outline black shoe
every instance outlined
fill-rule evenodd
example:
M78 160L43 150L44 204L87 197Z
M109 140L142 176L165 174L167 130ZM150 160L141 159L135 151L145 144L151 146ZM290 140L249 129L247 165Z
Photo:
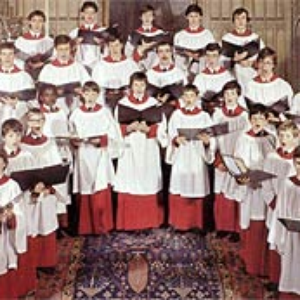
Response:
M218 239L222 239L228 236L230 234L228 232L224 231L217 231L216 238Z
M235 233L232 233L229 235L229 239L228 237L229 242L234 243L236 243L240 241L240 237L239 234L234 232Z
M269 282L265 284L264 287L265 287L267 291L272 292L277 292L278 290L278 284L273 282Z

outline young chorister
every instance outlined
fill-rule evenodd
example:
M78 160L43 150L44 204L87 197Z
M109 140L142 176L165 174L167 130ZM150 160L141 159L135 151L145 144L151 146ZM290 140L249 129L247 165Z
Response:
M74 176L73 193L78 193L79 211L79 234L100 234L109 232L113 227L113 218L111 194L111 189L114 179L114 171L112 161L113 156L120 139L120 135L118 127L110 111L96 102L100 92L99 86L94 82L87 82L83 87L83 104L78 108L74 110L70 117L70 128L72 136L72 142L75 148L75 159Z
M41 69L47 61L51 58L53 49L53 39L45 35L45 28L46 16L43 11L38 10L34 10L29 14L27 18L29 25L29 30L21 36L17 38L15 42L15 46L17 50L17 57L18 57L25 62L25 68L32 76L36 81Z
M240 215L241 243L242 247L240 253L245 263L246 270L249 274L256 275L266 275L266 266L265 255L267 247L266 236L267 235L265 223L267 208L263 198L264 191L261 186L261 182L256 182L252 183L247 175L242 175L236 180L240 184L235 193L235 200L239 202L240 206ZM247 174L247 170L251 170L255 169L262 170L264 161L268 153L274 149L275 145L275 137L271 135L266 131L267 122L267 112L265 107L260 104L256 104L251 109L249 113L249 117L251 129L246 132L242 133L236 142L235 148L233 153L235 158L240 160L243 172Z
M229 238L232 241L237 241L238 237L235 233L239 231L239 207L234 198L234 192L237 187L237 183L228 172L222 160L222 155L233 155L236 141L241 132L249 127L248 116L247 111L239 105L238 100L241 93L241 87L237 81L230 81L223 86L222 95L224 102L224 107L216 109L213 115L213 120L217 125L228 121L229 132L228 134L217 137L217 150L216 159L214 163L215 168L214 185L215 198L214 207L215 226L219 237L225 237L228 233L232 233Z
M57 262L56 233L58 227L57 204L58 201L65 203L68 195L61 194L60 190L54 186L47 184L46 179L45 180L34 184L30 191L25 193L25 207L28 218L27 227L28 235L33 238L34 247L37 247L36 253L37 265L39 267L54 268ZM43 133L43 125L45 121L44 113L37 108L31 108L27 114L27 123L28 129L26 135L23 137L21 147L33 154L35 160L34 169L47 167L58 166L62 164L62 159L56 144L54 140L47 138Z
M26 72L20 69L14 64L15 56L15 49L13 43L4 43L0 45L0 62L1 60L0 74L0 123L4 122L6 119L13 118L22 119L27 111L27 105L26 101L35 99L35 93L34 84L32 79L30 75Z
M27 245L26 224L23 212L21 211L22 194L21 190L17 182L5 175L5 170L8 164L7 154L3 151L0 152L0 250L0 299L14 299L24 295L24 289L21 285L28 287L27 282L18 277L19 272L18 268L19 264L19 256L27 251ZM27 278L28 282L31 278Z
M123 53L123 44L120 37L115 36L111 36L108 41L108 56L104 57L100 62L96 64L93 70L92 77L95 82L100 86L104 99L104 103L110 107L110 108L114 109L118 101L124 96L127 89L129 85L130 76L135 72L139 70L138 65L134 62L132 58L126 57Z
M158 101L154 98L148 96L146 92L147 86L147 76L143 73L139 72L132 75L130 83L130 93L120 101L116 110L116 117L120 125L124 139L124 146L118 160L114 190L118 192L117 229L124 230L138 230L159 227L163 220L163 213L159 195L162 189L162 178L160 152L160 146L165 147L167 142L165 118L157 107Z
M264 170L276 175L277 177L269 181L264 182L264 200L268 206L266 225L268 229L268 237L269 249L267 257L268 267L268 275L270 283L266 288L273 289L278 286L280 273L280 258L278 254L278 250L276 244L278 243L277 239L280 235L281 230L283 229L282 225L277 219L274 214L274 209L276 209L277 203L279 200L278 195L282 186L282 181L290 177L295 175L295 170L293 167L293 155L296 148L299 144L299 130L296 124L289 120L287 120L278 126L277 133L279 145L276 150L269 153L266 158L264 164Z
M264 43L257 33L253 32L249 27L250 17L249 11L243 7L239 7L232 12L232 20L234 27L232 31L225 34L222 38L223 57L224 64L226 68L231 68L233 67L235 75L244 93L247 83L258 74L255 68L255 63L259 50L265 47ZM238 49L235 52L234 49Z
M80 91L81 86L90 79L89 75L83 65L73 60L71 52L71 37L64 35L59 35L55 37L54 43L56 54L56 58L49 64L45 65L40 74L38 80L39 87L45 84L54 84L58 89L59 97L57 101L57 105L64 110L67 115L80 104L77 96Z
M158 41L166 34L162 29L158 28L154 25L155 17L155 10L153 6L147 4L141 8L139 17L141 22L141 26L134 31L129 35L128 40L125 46L125 54L128 56L132 56L135 61L138 62L140 68L144 70L150 69L156 65L158 60L154 47Z
M220 98L220 94L224 85L230 81L234 79L231 73L221 65L220 58L221 49L218 43L209 43L205 49L205 69L195 76L194 85L201 91L202 95L202 100L201 102L202 108L212 114L214 110L214 107L218 106L218 102Z
M188 27L177 32L174 36L175 59L176 65L186 72L187 76L193 69L193 73L197 73L201 71L204 67L204 61L202 57L204 53L204 50L207 44L215 42L215 40L210 30L203 28L202 25L203 12L201 7L196 4L192 4L187 7L185 12L185 16L188 22ZM195 62L196 68L193 65Z
M97 17L99 9L97 3L94 1L84 1L81 7L80 12L80 16L82 21L79 27L72 30L69 35L75 41L76 45L76 50L75 59L86 67L89 72L93 69L94 65L105 55L106 51L106 45L97 37L97 33L103 32L106 28L101 26L97 23ZM96 34L95 35L92 40L84 38L85 36L92 32Z
M299 299L300 295L299 267L300 265L300 231L293 232L286 228L280 223L282 230L277 233L276 248L280 255L281 261L281 268L279 284L280 299ZM300 149L299 146L293 151L293 167L292 167L294 175L292 175L279 182L279 187L277 197L277 202L274 215L278 223L280 218L288 219L291 221L297 221L299 227L300 213Z
M183 129L199 129L209 127L212 123L211 117L197 105L199 90L193 85L185 85L182 97L183 102L182 107L178 108L171 116L168 127L169 139L172 143L168 146L166 161L172 165L169 192L169 224L177 230L204 229L204 204L205 198L210 192L209 180L207 163L213 163L215 156L215 140L204 132L199 133L193 138L189 138L179 130Z

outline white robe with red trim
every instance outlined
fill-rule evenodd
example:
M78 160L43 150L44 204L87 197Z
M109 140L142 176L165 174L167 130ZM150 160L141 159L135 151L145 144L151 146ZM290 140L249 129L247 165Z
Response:
M160 144L163 148L167 145L166 124L165 117L158 125L156 137L152 138L148 138L146 134L139 132L133 132L124 137L124 146L118 160L118 162L114 190L121 193L128 193L134 195L156 195L162 188L162 177L160 153ZM126 95L118 104L138 110L144 110L150 107L158 105L158 101L154 98L150 97L144 102L140 104L134 104ZM118 114L118 105L116 111L116 117Z
M167 149L166 162L172 164L172 168L170 181L169 192L172 194L190 198L202 198L206 196L210 193L210 187L207 163L212 163L215 158L215 150L216 144L214 138L210 138L210 145L206 148L201 141L188 141L185 145L181 145L177 147L173 144L170 144ZM178 129L185 128L204 128L212 125L212 121L209 115L205 112L198 109L200 111L195 114L185 114L181 109L177 109L172 115L169 122L168 130L169 140L172 141L178 136Z
M1 228L0 241L0 275L4 274L10 269L17 269L18 265L18 254L23 253L27 251L27 244L26 223L25 218L22 211L20 206L22 201L21 192L20 188L17 182L10 178L7 178L8 180L4 182L0 183L0 205L2 208L13 201L14 203L13 210L16 220L16 229L8 229L5 221L0 224ZM3 177L1 181L4 179Z
M92 137L100 137L107 136L108 141L108 145L98 147L83 141L75 153L74 179L73 188L73 192L83 194L93 194L109 187L109 185L113 185L115 175L111 159L111 155L116 149L121 137L118 127L110 112L107 108L96 105L96 109L90 112L81 107L74 110L70 117L70 127L75 131L77 136L82 139L86 139Z

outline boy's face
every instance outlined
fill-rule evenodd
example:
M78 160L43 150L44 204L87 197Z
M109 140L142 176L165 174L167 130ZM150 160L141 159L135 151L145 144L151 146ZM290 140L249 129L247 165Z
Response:
M281 146L284 148L288 149L292 148L296 146L297 142L298 139L293 135L293 131L291 130L280 130L278 134L278 138Z
M28 119L27 124L30 130L34 133L40 134L42 131L44 124L45 121L43 115L41 114L35 113L31 113L28 115Z
M46 105L51 107L55 105L57 100L57 94L55 90L51 89L45 89L41 95L40 100L41 98L42 103L44 103Z
M202 17L199 13L195 12L190 12L192 13L189 13L186 17L188 21L189 25L189 27L194 28L196 28L200 26L201 25Z
M15 54L13 49L2 49L0 52L0 61L3 67L9 68L13 66L14 64Z
M248 24L247 17L247 16L245 12L241 13L243 14L235 15L234 18L234 25L237 30L245 30L247 27L247 22Z
M258 61L258 69L260 73L262 73L269 74L273 72L275 66L274 63L273 58L269 56L270 57L266 57L263 59Z
M146 82L142 80L134 80L131 86L131 88L133 92L133 94L140 95L144 94L146 90L147 86Z
M216 50L214 51L207 51L205 55L206 63L207 66L213 68L218 66L219 65L219 61L220 55L218 51Z
M6 165L4 160L1 156L0 158L0 172L3 173L4 169L5 171Z
M99 94L95 91L94 91L91 89L87 89L83 92L83 96L85 104L89 107L94 105L96 102L98 98Z
M186 90L188 91L184 91L184 94L183 92L182 98L184 102L186 107L193 107L196 103L198 99L198 96L196 92L195 94L195 92L191 90Z
M71 57L71 46L68 42L67 44L60 44L56 46L57 58L62 61L68 61Z
M3 138L4 140L5 145L9 148L12 149L18 148L20 146L22 135L20 132L16 132L12 130L9 130Z
M250 119L251 126L254 132L257 133L261 132L266 127L267 123L267 119L265 115L261 113L257 113L259 114L252 115Z
M42 32L44 24L44 19L40 16L34 16L30 19L29 24L30 28L34 33L38 33Z
M82 16L84 23L90 25L95 23L97 18L97 12L91 7L86 8L82 13L81 12Z
M163 65L170 64L172 61L172 50L170 45L162 45L157 48L157 53L159 60L159 62Z
M237 105L238 100L238 96L239 97L236 89L227 89L229 90L225 90L224 95L224 99L226 107L227 106L233 106Z
M122 54L122 49L123 45L120 40L114 40L116 41L109 42L108 48L109 46L109 51L110 55L114 56L118 55L117 56Z
M152 26L154 19L154 15L153 11L146 11L148 12L144 12L141 16L142 25L148 27Z

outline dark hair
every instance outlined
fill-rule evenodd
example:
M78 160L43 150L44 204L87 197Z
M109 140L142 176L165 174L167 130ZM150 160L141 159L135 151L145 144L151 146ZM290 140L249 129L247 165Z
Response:
M249 118L250 120L252 116L255 115L259 114L264 115L267 119L268 115L268 111L265 105L258 103L256 104L254 104L250 107L249 112Z
M241 94L241 85L235 80L233 80L228 82L223 86L222 91L223 97L225 92L225 91L230 90L231 90L235 89L237 92L238 96L242 95Z
M293 158L294 159L300 158L300 146L297 146L294 151Z
M218 51L219 54L221 54L221 48L219 44L217 43L209 43L205 48L205 53L209 51Z
M4 149L0 149L0 158L2 158L5 164L5 169L7 167L8 163L8 159L7 154Z
M201 16L203 16L203 12L201 7L196 4L192 4L188 6L185 12L185 16L186 16L193 12L197 13Z
M23 126L19 120L15 119L7 119L2 125L1 132L3 137L5 137L8 132L11 131L15 132L16 133L23 133Z
M285 121L279 125L279 127L277 129L278 134L281 131L285 131L289 130L292 131L294 137L297 137L299 134L299 130L296 124L291 120L287 120Z
M0 46L0 51L4 50L5 49L13 50L15 53L15 49L16 49L13 43L11 42L3 42L5 43L1 43Z
M266 47L261 50L260 50L258 54L257 61L258 62L265 59L265 58L270 57L271 57L273 61L275 66L277 65L277 56L276 51L269 47Z
M93 8L96 13L98 12L98 6L95 2L91 1L86 1L86 3L85 1L81 7L80 12L84 12L87 8Z
M39 102L41 101L41 97L44 93L46 90L50 90L54 91L55 94L58 95L57 87L54 85L49 83L45 83L45 84L40 85L38 89L38 98Z
M92 81L87 81L83 86L82 90L84 91L82 92L89 90L91 90L99 94L100 92L100 88L98 84L96 82Z
M158 42L155 48L156 48L157 51L158 49L159 48L163 46L169 46L171 49L173 47L172 43L169 42L165 40L161 40L163 41Z
M247 22L250 22L251 20L249 12L246 8L242 7L235 9L232 14L232 22L236 21L235 20L235 17L244 13L246 14Z
M71 44L71 40L72 42L71 38L67 35L59 35L55 37L54 42L54 46L56 47L63 44Z
M146 74L143 72L137 72L133 73L130 77L130 87L132 87L133 82L136 81L143 81L147 84L148 84L148 80Z
M182 93L186 92L191 91L198 95L199 93L199 91L197 87L193 84L188 84L183 87L183 91Z
M107 39L107 44L112 43L116 41L120 41L123 45L124 44L123 40L121 36L122 35L116 34L110 34Z
M155 10L154 7L152 5L148 4L147 4L143 6L140 10L139 14L140 16L145 13L149 12L153 12L154 14Z
M28 16L27 19L30 21L33 17L37 16L42 18L45 23L46 19L46 16L44 12L40 10L36 10L32 11Z

